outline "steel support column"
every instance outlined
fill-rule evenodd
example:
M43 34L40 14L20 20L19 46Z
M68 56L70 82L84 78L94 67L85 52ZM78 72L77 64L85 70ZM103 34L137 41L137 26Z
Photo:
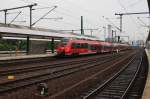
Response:
M51 52L54 53L54 46L55 46L54 42L54 38L52 36L51 45Z
M84 35L83 23L83 16L81 16L81 35Z
M7 10L4 10L5 16L5 24L7 24Z
M29 54L29 36L27 36L27 43L26 50L28 56Z

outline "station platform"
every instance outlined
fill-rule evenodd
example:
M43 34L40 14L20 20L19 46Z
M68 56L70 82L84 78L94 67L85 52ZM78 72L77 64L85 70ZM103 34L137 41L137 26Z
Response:
M47 57L51 57L56 55L56 53L53 54L51 53L47 54L43 54L29 55L23 55L13 56L15 55L11 56L0 57L0 61L13 60L23 59L36 58Z
M150 99L150 68L148 68L149 70L148 71L148 75L146 83L143 94L142 99ZM148 61L149 67L150 65L150 49L145 49L147 55Z

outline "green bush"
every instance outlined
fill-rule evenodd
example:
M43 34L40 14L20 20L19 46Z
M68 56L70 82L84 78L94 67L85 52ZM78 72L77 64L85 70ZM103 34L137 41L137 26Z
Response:
M18 42L17 40L0 40L0 51L7 51L12 50L16 50L16 49ZM25 50L26 48L26 41L21 41L18 47L19 47L19 50Z

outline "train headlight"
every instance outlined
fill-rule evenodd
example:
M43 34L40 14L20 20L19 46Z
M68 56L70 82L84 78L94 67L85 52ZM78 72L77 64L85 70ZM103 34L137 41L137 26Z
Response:
M70 52L71 50L71 48L70 47L66 47L65 50L65 52Z

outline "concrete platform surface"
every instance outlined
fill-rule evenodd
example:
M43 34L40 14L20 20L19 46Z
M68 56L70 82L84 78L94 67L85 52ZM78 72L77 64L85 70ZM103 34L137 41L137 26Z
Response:
M150 69L149 67L148 73L148 75L145 87L143 94L142 99L150 99ZM148 59L149 66L150 66L150 48L149 50L147 49L146 48L146 52Z
M10 60L21 59L34 58L47 57L51 56L55 56L57 54L55 53L53 54L45 54L31 55L26 55L12 56L0 57L0 61L5 60Z

